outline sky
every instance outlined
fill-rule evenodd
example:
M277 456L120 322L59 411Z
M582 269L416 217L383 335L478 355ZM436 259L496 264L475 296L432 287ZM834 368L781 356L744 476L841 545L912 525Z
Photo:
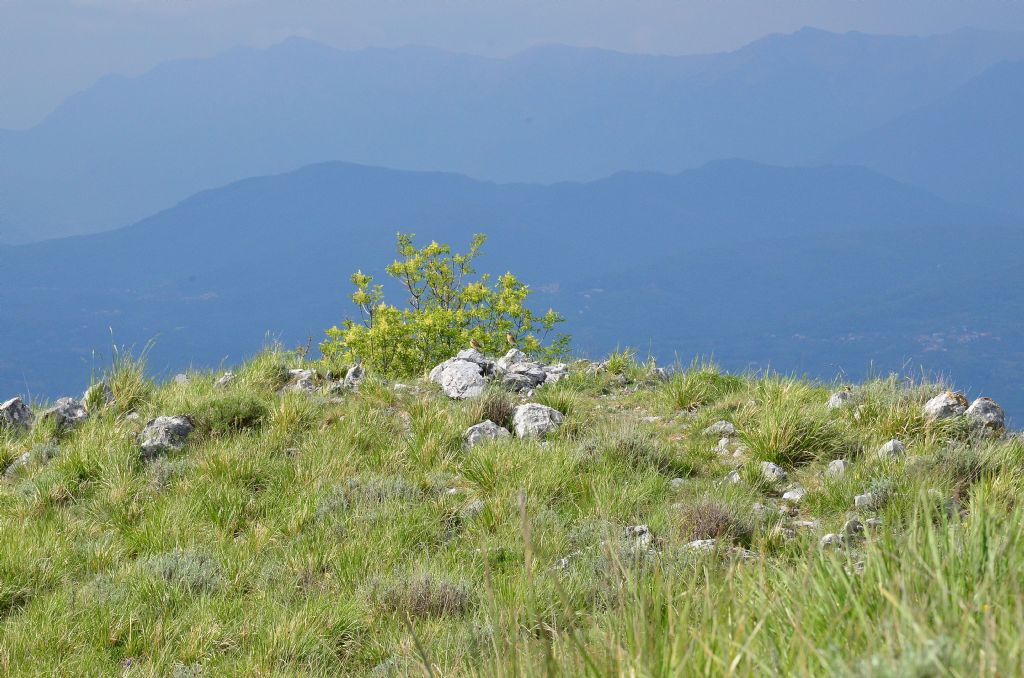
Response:
M0 128L19 129L33 126L71 94L86 88L106 74L136 75L170 59L210 56L236 45L264 47L296 34L346 49L414 44L488 55L507 55L539 43L560 43L646 53L685 54L735 49L770 32L791 32L807 25L839 32L851 30L885 34L928 35L968 27L1024 32L1024 0L341 0L0 0Z

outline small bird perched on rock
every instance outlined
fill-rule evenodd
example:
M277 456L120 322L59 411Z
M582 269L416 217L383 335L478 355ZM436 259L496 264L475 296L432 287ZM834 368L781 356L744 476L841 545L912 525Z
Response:
M517 343L515 337L510 333L506 333L506 340L507 344L511 347L515 347Z
M471 338L470 340L470 344L471 348L478 350L482 350L482 346L481 345L475 338Z

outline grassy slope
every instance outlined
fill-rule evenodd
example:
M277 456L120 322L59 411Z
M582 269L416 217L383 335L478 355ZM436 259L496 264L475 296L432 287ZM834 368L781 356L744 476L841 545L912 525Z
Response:
M697 366L661 384L648 383L644 368L619 356L612 367L628 376L575 374L563 383L542 388L535 399L566 412L566 424L549 442L509 441L463 450L464 428L485 418L506 418L514 396L495 392L476 402L452 403L429 385L402 390L371 382L338 400L296 393L278 395L281 365L297 363L295 356L267 352L246 366L228 390L213 388L214 375L195 374L188 384L147 385L127 362L112 379L118 401L63 437L43 425L23 436L0 432L0 468L30 449L34 460L0 482L0 669L6 675L583 675L774 674L965 675L1018 673L1022 667L1024 538L1017 500L1024 488L1024 446L1018 441L968 439L960 425L927 426L919 405L939 388L880 380L856 387L856 406L826 411L827 387L793 379L729 377ZM146 464L133 439L150 416L191 412L200 424L185 450ZM884 521L851 549L827 552L817 545L821 534L840 531L858 494L870 488L887 497L885 505L858 515ZM780 489L759 480L757 459L777 460L809 491L796 517L778 513ZM737 485L722 482L735 460L712 451L718 438L700 432L722 418L735 422L748 449ZM647 523L656 537L655 551L638 550L622 537L624 526ZM907 441L907 460L883 462L873 452L892 435ZM703 556L683 548L690 539L718 536L720 548ZM831 480L822 471L837 456L854 462L846 477ZM821 525L785 538L781 529L813 516ZM48 462L41 445L54 439L61 451ZM744 546L759 557L743 560L730 546ZM134 407L142 419L123 416Z

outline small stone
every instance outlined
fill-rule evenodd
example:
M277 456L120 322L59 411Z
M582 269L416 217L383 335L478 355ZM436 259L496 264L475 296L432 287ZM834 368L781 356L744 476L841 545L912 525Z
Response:
M223 389L228 387L235 379L235 375L232 371L227 371L220 377L215 381L214 385L216 388Z
M927 419L934 420L958 416L965 413L968 404L966 399L963 394L957 392L947 391L929 400L923 407L923 413Z
M506 429L489 420L479 423L467 429L464 435L465 444L468 448L472 448L478 444L488 441L510 438L512 434Z
M966 413L978 427L987 429L996 432L1002 431L1005 427L1005 415L1003 410L992 398L982 397L975 400L966 411Z
M833 533L830 533L822 536L819 542L821 548L842 548L844 544L844 539L842 535Z
M882 519L875 517L877 518L870 518L865 521L865 526L869 528L874 529L881 527L883 523Z
M143 458L151 459L162 453L179 450L184 447L188 437L194 429L194 424L191 418L187 416L160 416L148 422L139 436L139 443L142 449Z
M31 428L35 418L30 408L24 403L20 397L16 397L0 404L0 428L7 428L24 431Z
M905 447L904 443L897 439L891 439L882 445L878 452L878 457L885 459L897 459L901 457L905 454Z
M842 390L831 395L826 404L827 409L831 410L840 408L848 402L853 396L852 392L848 390Z
M179 373L174 376L173 380L175 384L183 385L189 383L189 378L187 374L183 373Z
M830 462L826 470L826 475L832 477L841 477L846 473L850 465L849 462L842 459L838 459Z
M289 379L289 383L281 390L310 393L316 390L315 378L315 374L312 370L302 369L288 369Z
M786 541L790 541L796 538L797 534L793 529L787 528L780 525L776 527L773 531L775 535L782 539Z
M785 492L782 496L782 500L795 504L800 502L806 494L806 489L799 485L796 485Z
M535 403L530 403L517 406L514 411L513 418L513 425L516 435L521 438L541 438L561 426L564 420L564 416L556 410L547 406Z
M736 434L736 428L732 423L724 420L721 420L707 427L703 432L706 435L730 436Z
M855 496L854 503L855 507L859 509L869 509L873 507L875 503L875 496L869 492Z
M670 489L674 491L679 491L685 486L686 480L682 478L673 478L670 482Z
M358 388L365 378L365 370L360 363L349 368L343 382L343 388L350 390L358 390Z
M716 539L699 539L689 542L683 546L685 549L693 551L707 552L714 551L717 545Z
M849 539L863 534L864 530L864 526L857 518L852 518L844 524L842 531Z
M485 501L478 499L473 501L472 501L465 506L462 511L462 515L467 518L474 518L480 515L485 510Z
M810 530L816 530L819 528L820 524L818 520L796 520L798 521L793 521L792 525L798 528Z
M776 464L772 462L764 461L761 465L762 474L764 478L772 482L779 482L784 481L789 477L786 471Z
M652 543L654 539L654 535L650 530L647 524L629 526L624 529L624 538L632 542L634 546L644 548L649 547Z
M741 478L740 473L736 470L732 470L725 476L725 480L727 483L734 484L741 482Z

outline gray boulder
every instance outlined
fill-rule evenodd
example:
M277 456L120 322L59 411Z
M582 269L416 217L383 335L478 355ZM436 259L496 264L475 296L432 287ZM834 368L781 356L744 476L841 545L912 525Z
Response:
M188 437L194 429L194 424L191 418L187 416L160 416L148 422L138 437L138 441L142 449L142 456L146 459L151 459L161 454L182 449L185 445Z
M766 461L761 464L762 474L764 478L772 482L776 482L785 481L788 477L787 472L779 466L771 462Z
M784 501L794 504L800 503L806 494L806 489L799 485L795 485L782 495L783 502Z
M846 404L853 396L852 391L844 390L832 394L826 404L827 409L831 410L840 408Z
M515 433L519 438L540 438L561 426L565 417L555 409L536 403L530 403L517 406L514 411L513 422Z
M843 534L849 539L853 539L863 535L865 527L857 518L851 518L843 525Z
M855 508L860 509L871 509L875 507L877 503L876 498L872 493L866 491L866 493L855 496L854 501Z
M829 533L822 537L819 542L821 548L828 549L834 549L843 548L845 540L843 535L833 533Z
M903 457L905 453L905 446L903 442L897 439L891 439L882 445L878 452L878 457L885 459L897 459Z
M15 397L0 404L0 427L16 430L27 430L31 428L35 418L30 408L24 403L20 397Z
M430 381L439 384L447 396L454 399L466 399L480 396L486 388L486 382L481 365L475 362L458 358L452 358L434 367L429 376Z
M958 416L964 414L967 408L967 401L963 394L947 391L934 397L925 403L923 407L923 413L927 419L934 420Z
M52 407L44 411L41 415L41 420L46 421L54 421L58 429L62 430L71 428L86 420L89 416L85 407L81 402L69 397L64 397L57 400Z
M703 432L706 435L730 436L736 434L736 427L730 422L723 420L714 423L706 428Z
M175 384L181 384L181 385L189 383L190 380L188 375L184 373L179 373L174 376L173 380Z
M502 427L490 420L472 426L465 432L464 436L465 442L467 447L471 448L482 442L501 439L510 438L511 434L508 430Z
M834 460L829 463L826 470L826 475L833 477L840 477L844 475L850 466L849 462L839 458L838 460Z
M988 429L995 432L1002 431L1005 427L1005 415L1003 410L992 398L982 397L975 400L966 411L966 413L978 427Z
M349 369L346 374L343 383L343 388L351 390L357 390L359 385L365 378L365 370L361 364L356 364Z
M310 393L316 390L315 379L315 371L304 369L288 369L289 381L282 390L285 391L290 391Z

